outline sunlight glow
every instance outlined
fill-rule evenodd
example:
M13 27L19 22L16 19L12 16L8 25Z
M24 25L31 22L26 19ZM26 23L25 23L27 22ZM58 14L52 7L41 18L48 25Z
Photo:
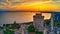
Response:
M42 10L50 10L55 11L53 10L58 10L57 6L55 4L54 5L52 1L52 3L47 1L45 2L36 2L24 3L20 5L13 6L9 9L16 10L26 10L35 11L39 10L37 11Z
M47 11L56 11L60 10L60 3L59 5L60 1L51 1L53 0L45 1L31 1L20 3L20 1L18 5L17 3L16 6L14 2L16 1L12 1L12 4L10 1L6 0L6 3L0 2L0 9L4 9L9 10L7 9L12 10L21 10L34 11L42 11L40 10L44 11L42 10Z

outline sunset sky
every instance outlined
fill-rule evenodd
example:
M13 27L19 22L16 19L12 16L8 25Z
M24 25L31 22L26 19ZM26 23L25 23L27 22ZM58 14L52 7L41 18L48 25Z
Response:
M25 10L30 11L28 10L33 11L41 11L39 10L48 11L60 11L60 0L0 0L0 11L1 9L4 10Z

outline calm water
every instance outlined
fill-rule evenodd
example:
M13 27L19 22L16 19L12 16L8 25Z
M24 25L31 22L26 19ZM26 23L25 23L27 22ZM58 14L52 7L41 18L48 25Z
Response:
M18 23L30 22L33 21L33 15L35 15L35 12L0 12L0 24L6 24L13 23L15 21ZM52 14L46 13L41 14L44 16L44 19L49 19L51 15Z
M2 24L13 23L15 20L17 23L21 23L33 21L33 17L34 13L30 12L0 12L0 24Z

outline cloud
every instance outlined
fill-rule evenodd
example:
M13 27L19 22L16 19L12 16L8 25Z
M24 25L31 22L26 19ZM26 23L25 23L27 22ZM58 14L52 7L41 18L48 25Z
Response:
M32 0L0 0L0 9L6 9L11 7L12 6L19 5L23 3L31 1Z
M11 5L15 5L23 3L33 1L31 0L4 0L6 1L2 0L0 2L7 3L5 4Z
M0 0L0 2L5 2L7 0Z
M41 10L47 10L56 11L60 10L60 8L57 7L60 7L59 5L55 4L57 2L30 2L28 3L24 3L21 5L12 6L11 9L14 10L30 10L28 11L32 10L36 10L34 11Z
M16 7L24 7L29 5L31 8L31 5L35 4L36 2L43 2L44 3L45 1L49 1L45 3L47 4L51 3L51 7L52 5L51 1L50 3L49 0L0 0L0 9L8 9ZM55 2L60 0L53 0L53 5L57 6L58 10L60 10L60 2ZM40 4L41 4L42 3L40 3ZM37 5L38 4L36 4L36 5ZM40 6L40 5L39 4L39 6ZM48 6L49 6L49 5L48 4Z

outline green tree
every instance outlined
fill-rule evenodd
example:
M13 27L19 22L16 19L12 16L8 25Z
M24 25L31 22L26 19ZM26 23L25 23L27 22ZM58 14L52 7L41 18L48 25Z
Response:
M60 26L60 21L55 21L54 24L56 26Z
M8 28L12 29L16 29L17 27L17 29L21 27L20 26L19 24L12 24L11 27Z
M30 32L34 32L35 30L34 26L33 25L29 25L27 29L29 33Z
M36 31L36 34L43 34L43 32Z
M50 19L46 19L45 21L47 25L50 25Z
M14 34L14 31L7 29L3 31L4 33L5 34Z

